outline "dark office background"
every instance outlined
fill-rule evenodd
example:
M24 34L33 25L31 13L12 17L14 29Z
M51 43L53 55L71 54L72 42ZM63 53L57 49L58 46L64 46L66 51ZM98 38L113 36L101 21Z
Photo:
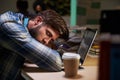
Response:
M98 24L98 23L100 16L101 10L105 10L116 9L120 9L120 0L77 0L77 3L79 3L77 6L79 11L77 11L78 15L78 17L77 15L78 19L77 21L78 25L94 24ZM10 10L14 11L18 10L16 8L16 0L1 0L0 3L0 14L6 11ZM35 0L28 0L29 4L29 6L28 11L33 12L34 12L32 6L32 5Z

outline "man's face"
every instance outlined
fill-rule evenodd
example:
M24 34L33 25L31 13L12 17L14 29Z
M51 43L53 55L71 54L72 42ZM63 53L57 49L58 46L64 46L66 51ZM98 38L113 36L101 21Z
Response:
M56 40L59 36L58 32L51 28L52 27L45 26L41 26L41 28L39 28L39 31L38 29L36 39L42 43L46 45L49 45L52 41Z
M39 16L37 17L33 20L30 20L28 24L28 29L32 31L32 29L36 28L37 26L41 26L41 27L35 30L34 33L37 34L35 37L38 41L46 45L47 45L52 41L56 40L59 36L59 33L53 29L49 26L45 25L42 25L42 18Z

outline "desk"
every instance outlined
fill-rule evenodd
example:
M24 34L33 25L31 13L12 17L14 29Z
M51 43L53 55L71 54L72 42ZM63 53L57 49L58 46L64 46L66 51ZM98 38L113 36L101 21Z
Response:
M23 75L27 80L99 80L97 79L98 77L98 65L97 67L98 63L98 57L93 57L87 56L86 60L84 66L83 64L84 69L79 69L78 74L78 76L74 78L67 78L63 75L65 75L64 71L58 72L45 72L41 70L37 70L37 68L35 69L36 68L31 69L27 68L24 68ZM32 70L34 71L29 71Z

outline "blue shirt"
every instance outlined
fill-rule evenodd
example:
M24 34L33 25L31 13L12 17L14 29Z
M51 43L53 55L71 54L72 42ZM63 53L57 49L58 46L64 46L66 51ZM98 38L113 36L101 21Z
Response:
M27 59L31 61L40 67L40 68L45 69L49 71L61 71L62 62L59 53L57 51L50 48L42 44L33 38L31 36L26 26L25 28L23 22L23 15L19 13L15 13L10 11L7 12L0 15L0 80L17 80L17 79L20 75L21 70L24 63L24 60Z

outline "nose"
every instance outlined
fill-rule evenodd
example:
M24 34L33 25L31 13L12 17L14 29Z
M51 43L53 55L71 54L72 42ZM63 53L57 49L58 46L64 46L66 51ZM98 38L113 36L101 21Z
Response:
M47 38L44 40L46 45L50 43L52 40L52 38Z

